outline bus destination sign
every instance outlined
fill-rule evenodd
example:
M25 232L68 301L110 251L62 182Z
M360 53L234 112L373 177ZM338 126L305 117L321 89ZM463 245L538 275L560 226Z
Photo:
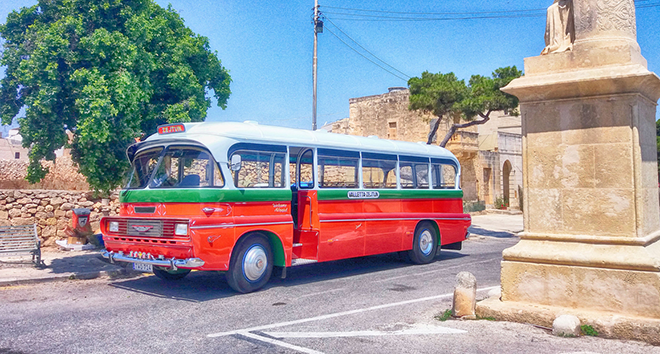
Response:
M377 191L348 191L347 195L349 199L375 199L379 198L379 192Z
M185 132L185 126L182 124L170 124L172 125L168 125L160 126L158 128L158 133L161 134L167 134L174 133Z

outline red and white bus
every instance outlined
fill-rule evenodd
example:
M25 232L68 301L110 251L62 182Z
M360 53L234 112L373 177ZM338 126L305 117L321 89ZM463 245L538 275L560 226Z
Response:
M129 147L127 154L132 164L128 185L120 194L120 216L102 218L101 227L106 248L104 256L112 261L131 262L136 270L151 271L164 280L182 279L192 270L224 271L229 285L238 292L251 292L265 285L275 267L280 267L284 276L288 267L304 264L393 252L403 252L414 263L422 264L432 262L440 248L460 249L468 234L471 218L463 212L459 162L449 151L438 146L261 125L254 123L221 123L208 122L176 124L158 127L159 133Z

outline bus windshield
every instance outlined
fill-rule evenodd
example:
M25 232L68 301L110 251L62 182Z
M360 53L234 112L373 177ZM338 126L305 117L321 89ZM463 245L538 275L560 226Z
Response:
M224 180L217 164L208 152L198 148L190 147L169 147L163 152L163 148L151 149L137 154L133 162L133 168L130 174L128 188L141 189L147 186L151 189L160 188L193 188L214 186L219 187L224 187Z

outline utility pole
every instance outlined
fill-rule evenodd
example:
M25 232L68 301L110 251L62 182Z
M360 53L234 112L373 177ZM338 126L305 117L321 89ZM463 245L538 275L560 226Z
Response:
M312 126L312 130L317 130L317 51L318 33L323 33L323 22L319 20L319 9L318 0L315 0L314 12L314 16L313 20L314 24L314 35L313 58L313 107Z

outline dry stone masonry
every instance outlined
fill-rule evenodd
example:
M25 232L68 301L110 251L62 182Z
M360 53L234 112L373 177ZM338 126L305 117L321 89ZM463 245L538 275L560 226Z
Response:
M42 247L54 246L56 240L65 238L64 229L71 223L72 209L77 208L87 208L91 210L90 221L93 230L98 230L100 217L118 215L119 211L118 196L115 194L105 201L100 198L94 198L92 192L86 191L21 190L0 190L0 226L37 224L37 232L42 241Z

